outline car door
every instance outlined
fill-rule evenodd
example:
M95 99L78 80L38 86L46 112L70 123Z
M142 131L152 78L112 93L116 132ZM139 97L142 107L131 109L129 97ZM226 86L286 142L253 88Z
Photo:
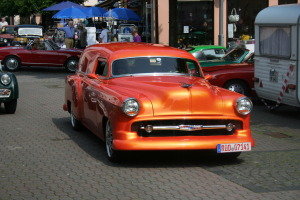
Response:
M91 131L99 136L99 126L102 126L103 111L102 110L103 104L102 99L102 95L103 85L105 81L105 77L107 73L107 65L105 60L101 59L95 59L89 64L87 72L83 79L82 85L83 93L83 98L84 122Z
M40 48L33 48L31 51L32 57L34 58L35 64L36 65L48 65L52 66L59 65L58 63L57 65L57 58L58 54L57 53L47 42L44 41L40 43L42 44Z

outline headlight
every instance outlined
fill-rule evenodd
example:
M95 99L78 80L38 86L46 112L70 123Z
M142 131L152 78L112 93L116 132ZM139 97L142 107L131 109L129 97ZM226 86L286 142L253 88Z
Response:
M248 98L246 97L243 97L239 98L236 102L236 108L237 112L243 115L246 115L250 113L253 107L252 101Z
M1 77L1 82L3 85L7 85L11 83L11 79L9 75L7 74L3 74Z
M132 117L137 115L139 111L139 104L136 99L132 98L128 98L130 99L126 99L123 104L122 109L125 114Z
M7 43L7 39L2 40L5 42L3 43Z

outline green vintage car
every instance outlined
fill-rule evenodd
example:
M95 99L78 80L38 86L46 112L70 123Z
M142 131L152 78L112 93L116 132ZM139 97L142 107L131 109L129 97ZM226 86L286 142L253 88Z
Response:
M5 112L8 114L12 114L15 113L17 105L17 102L19 95L18 83L16 78L14 74L13 73L3 72L2 69L1 60L0 63L0 106L1 108L1 104L4 103Z
M201 67L207 67L220 65L224 65L237 63L241 63L250 57L252 53L250 50L243 48L240 47L233 49L225 54L225 47L217 46L208 46L206 47L211 49L208 49L204 48L200 51L190 50L188 51L193 54L199 61L201 65ZM223 50L222 51L222 52L219 51Z
M225 56L226 50L226 48L222 46L208 45L202 45L198 46L193 46L188 48L191 48L187 51L194 55L197 59L203 61L209 60L213 60L224 57Z

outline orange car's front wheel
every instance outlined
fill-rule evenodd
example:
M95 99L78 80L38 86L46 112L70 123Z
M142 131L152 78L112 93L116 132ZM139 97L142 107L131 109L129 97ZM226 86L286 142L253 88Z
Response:
M105 130L105 147L107 158L112 162L117 162L119 160L120 152L114 149L113 148L113 130L111 124L109 120L107 120Z

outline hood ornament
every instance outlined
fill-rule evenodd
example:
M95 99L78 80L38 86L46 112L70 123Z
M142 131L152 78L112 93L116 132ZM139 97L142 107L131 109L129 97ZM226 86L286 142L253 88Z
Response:
M195 84L182 83L181 81L181 87L184 88L190 88Z

